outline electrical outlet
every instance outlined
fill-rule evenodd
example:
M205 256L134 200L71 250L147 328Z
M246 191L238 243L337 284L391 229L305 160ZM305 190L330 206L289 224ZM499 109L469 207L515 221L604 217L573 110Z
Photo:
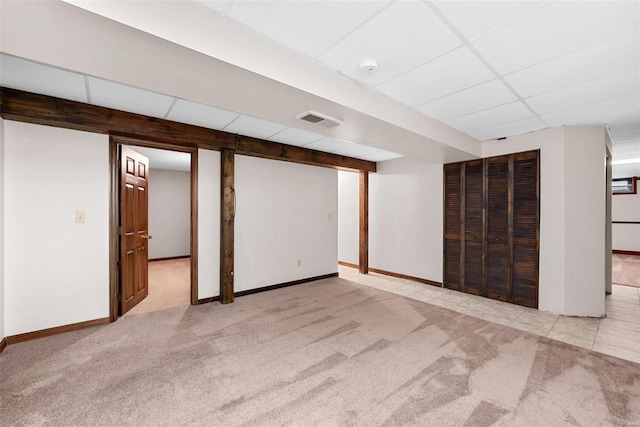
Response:
M85 223L86 217L86 212L82 211L76 211L75 222L78 223Z
M299 258L297 261L297 266L300 267L302 262L301 261Z

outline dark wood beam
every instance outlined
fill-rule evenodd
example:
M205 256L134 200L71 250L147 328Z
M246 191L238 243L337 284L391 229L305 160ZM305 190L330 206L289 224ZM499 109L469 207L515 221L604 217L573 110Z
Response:
M220 300L222 304L232 303L234 300L234 231L235 209L234 168L234 150L225 149L221 151L221 191L220 195L221 199L220 232Z
M54 97L1 87L0 92L0 116L4 119L98 133L149 139L181 146L217 150L231 149L236 150L238 154L344 170L376 172L376 163L344 156L238 135L216 130L175 122Z
M369 173L365 171L360 172L359 193L359 272L362 274L368 274L368 269L369 229Z
M371 172L376 172L376 163L369 161L334 154L275 142L265 141L259 139L237 135L236 153L255 157L292 162L309 165L325 167L328 165L336 169L354 172L364 171Z
M214 130L112 109L79 102L2 87L0 91L0 115L5 119L97 133L112 134L147 139L151 139L183 146L205 148L218 150L233 147L234 141L229 134Z

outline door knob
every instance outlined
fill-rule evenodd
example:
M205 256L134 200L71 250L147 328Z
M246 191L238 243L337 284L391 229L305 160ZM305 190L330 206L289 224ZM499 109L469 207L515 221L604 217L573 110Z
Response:
M143 234L140 236L144 239L146 239L151 240L152 238L152 236L151 235L147 235Z

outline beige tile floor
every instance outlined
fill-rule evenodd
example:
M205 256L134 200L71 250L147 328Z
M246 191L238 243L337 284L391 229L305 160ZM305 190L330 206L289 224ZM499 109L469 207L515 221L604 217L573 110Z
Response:
M374 273L362 275L354 268L339 266L339 277L364 285L373 287L446 308L465 314L592 350L635 362L640 364L640 288L614 285L612 294L606 297L606 318L591 318L563 316L464 293Z

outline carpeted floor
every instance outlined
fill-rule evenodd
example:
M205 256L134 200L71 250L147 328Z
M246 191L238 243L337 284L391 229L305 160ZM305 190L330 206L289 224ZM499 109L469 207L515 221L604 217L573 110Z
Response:
M0 425L119 425L142 426L196 425L293 426L484 426L637 425L640 421L640 365L461 314L447 309L335 278L238 298L234 304L181 307L123 318L112 324L9 346L0 357Z
M614 284L618 284L636 287L640 287L640 256L613 254L612 267L612 281Z
M186 306L190 304L191 283L190 272L190 257L170 260L154 261L148 262L149 286L149 293L147 297L127 313L126 316L134 315L181 306Z

